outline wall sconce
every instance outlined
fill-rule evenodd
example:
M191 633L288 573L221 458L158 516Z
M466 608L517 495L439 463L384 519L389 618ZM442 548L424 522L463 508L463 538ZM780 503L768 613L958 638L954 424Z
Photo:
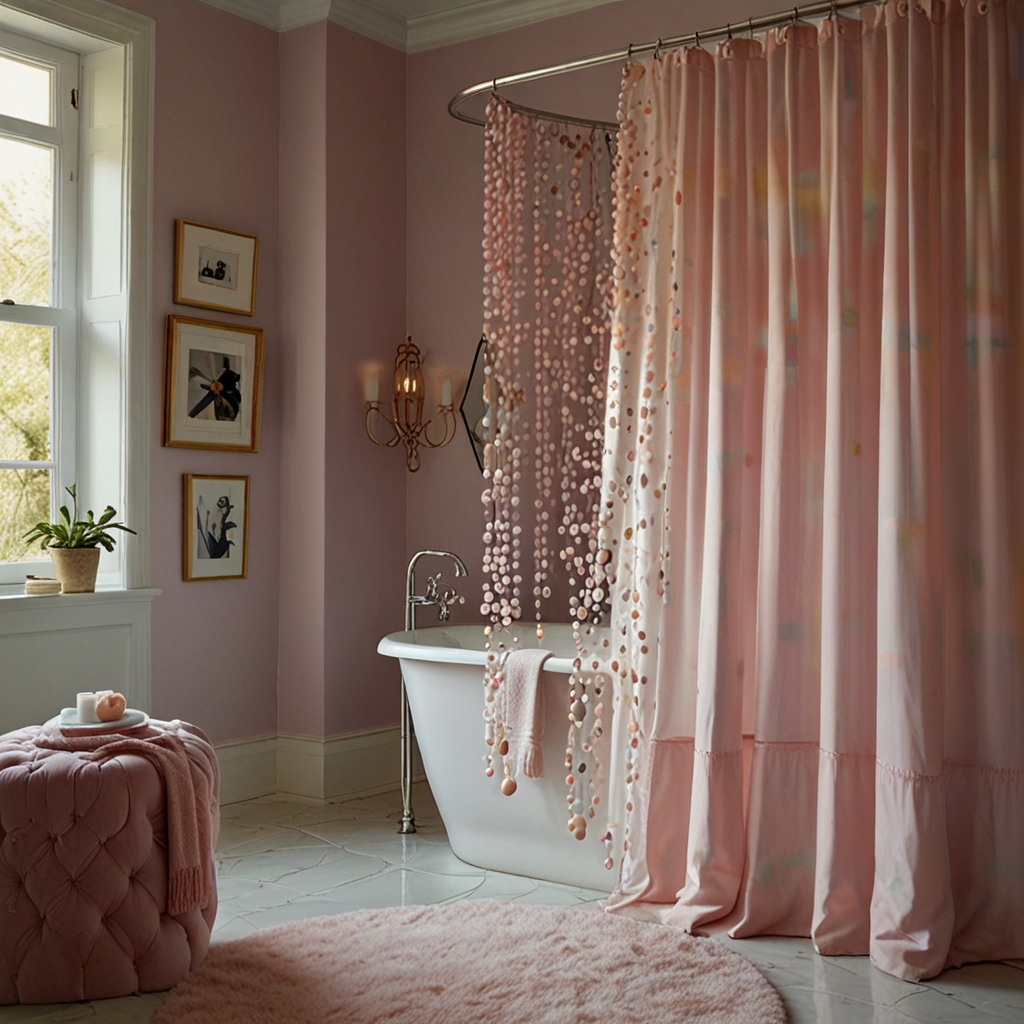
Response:
M455 436L457 422L453 408L451 374L442 374L440 380L441 399L438 411L442 418L444 429L443 438L436 442L428 437L428 429L433 420L422 421L425 391L420 352L410 336L399 346L395 361L391 419L381 408L379 397L379 377L375 369L364 376L364 397L367 405L366 420L366 431L371 440L379 446L394 447L400 442L405 445L407 468L413 473L420 468L419 447L438 448L447 445ZM373 424L375 412L392 429L393 435L389 440L381 441L374 435Z

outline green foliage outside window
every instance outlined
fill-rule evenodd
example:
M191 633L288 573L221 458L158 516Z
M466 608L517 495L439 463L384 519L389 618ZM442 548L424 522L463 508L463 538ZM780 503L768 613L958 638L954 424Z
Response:
M50 363L51 329L0 321L0 460L46 460L50 458ZM0 280L19 304L46 305L49 301L50 221L28 213L39 204L21 201L28 196L33 183L24 178L0 183ZM50 516L50 470L31 469L0 469L0 562L40 557L28 551L23 536L36 523Z

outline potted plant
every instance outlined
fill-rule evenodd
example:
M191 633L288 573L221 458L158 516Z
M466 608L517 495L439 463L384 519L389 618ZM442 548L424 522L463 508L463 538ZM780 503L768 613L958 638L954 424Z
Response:
M41 541L40 548L50 553L56 575L60 581L62 593L94 593L101 546L108 551L113 551L115 539L108 531L116 529L131 533L136 533L122 523L112 521L117 512L109 504L97 520L92 510L88 510L86 519L79 519L76 485L65 488L73 498L73 510L70 514L66 505L60 508L60 521L55 523L38 522L24 537L29 544Z

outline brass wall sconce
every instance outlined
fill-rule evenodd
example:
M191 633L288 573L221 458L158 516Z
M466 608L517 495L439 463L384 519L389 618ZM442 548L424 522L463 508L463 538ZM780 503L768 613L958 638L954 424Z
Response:
M427 432L433 420L422 421L425 392L420 351L410 336L399 346L395 360L391 418L382 410L379 398L379 379L376 371L368 372L364 378L364 397L367 405L366 418L366 431L371 440L379 446L393 447L400 443L405 446L407 470L414 472L420 468L419 447L439 448L448 444L455 437L457 423L453 407L451 374L442 374L440 380L440 401L438 412L442 419L444 434L440 440L431 440ZM390 440L380 441L373 431L374 413L394 431Z

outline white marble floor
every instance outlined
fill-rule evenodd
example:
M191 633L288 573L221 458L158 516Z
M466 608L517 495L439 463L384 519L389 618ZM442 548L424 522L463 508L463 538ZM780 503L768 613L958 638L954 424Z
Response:
M452 854L441 822L425 785L416 791L418 834L406 837L395 834L399 798L394 794L315 807L272 797L223 807L218 859L220 904L214 942L249 935L259 928L295 919L368 908L486 898L566 906L587 910L598 910L603 895L592 891L479 869L461 862ZM824 958L815 955L808 940L763 938L724 942L759 965L784 998L792 1024L987 1024L993 1022L1024 1024L1024 971L1004 964L980 964L953 971L920 985L901 982L873 969L866 958ZM0 1007L0 1024L96 1022L100 1024L142 1024L149 1021L164 996L153 994L87 1003Z

